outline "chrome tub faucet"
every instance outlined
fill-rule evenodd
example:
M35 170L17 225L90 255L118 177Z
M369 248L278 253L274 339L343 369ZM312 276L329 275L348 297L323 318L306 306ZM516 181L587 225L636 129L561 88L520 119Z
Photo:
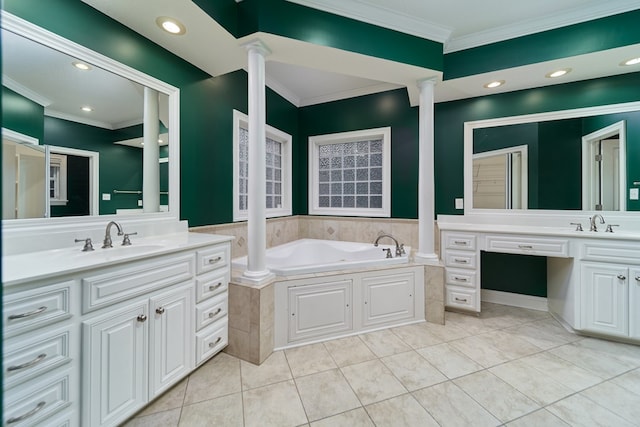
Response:
M388 234L380 234L376 239L373 246L377 247L380 239L387 237L393 240L395 244L396 248L395 249L395 253L396 257L404 255L406 253L404 249L404 244L399 244L399 243L396 238ZM389 259L389 253L388 251L387 256Z

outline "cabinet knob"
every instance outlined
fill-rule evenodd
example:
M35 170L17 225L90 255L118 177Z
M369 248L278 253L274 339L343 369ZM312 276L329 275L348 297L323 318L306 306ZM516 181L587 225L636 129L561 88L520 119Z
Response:
M623 274L619 274L618 276L617 274L617 278L621 280L626 280L626 276L622 275Z
M640 282L640 276L636 276L635 279L636 281Z
M141 322L145 322L147 320L147 316L144 314L142 314L137 317L137 321L143 323Z
M162 315L165 311L166 310L162 307L157 307L159 308L155 308L157 309L155 310L157 314Z

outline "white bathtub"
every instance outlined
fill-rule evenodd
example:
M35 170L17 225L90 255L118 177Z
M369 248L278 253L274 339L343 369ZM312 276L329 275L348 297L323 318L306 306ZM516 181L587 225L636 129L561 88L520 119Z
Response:
M395 245L380 245L376 247L371 243L346 242L314 239L301 239L295 241L267 249L266 254L266 265L269 270L279 276L287 276L312 273L343 270L368 267L408 263L408 254L400 257L395 257ZM247 257L234 258L231 265L235 269L242 270L246 269ZM386 248L390 248L394 258L386 258ZM410 254L410 248L406 247L406 252Z

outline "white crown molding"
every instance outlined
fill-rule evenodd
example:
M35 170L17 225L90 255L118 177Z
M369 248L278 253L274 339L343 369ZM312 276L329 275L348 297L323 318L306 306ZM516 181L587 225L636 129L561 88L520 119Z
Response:
M133 119L126 121L115 123L112 126L113 129L119 129L136 125L143 124L143 119L141 118L136 118L138 119Z
M515 22L511 24L482 31L459 37L455 37L445 43L444 50L445 54L524 36L606 17L638 9L638 0L627 0L622 2L602 2L597 5L586 8L575 8L568 12L557 14L543 18L538 18Z
M378 93L403 87L404 86L388 83L382 83L343 91L302 99L299 106L302 107L335 101Z
M376 6L358 1L345 2L344 0L287 0L293 3L338 15L392 30L443 43L449 38L452 32L451 28L423 19L418 19L412 16L400 13L393 9Z
M95 120L91 120L84 117L78 116L49 109L45 109L44 115L50 117L57 118L83 124L106 129L111 130L115 129L111 124L104 122Z
M301 107L301 99L295 93L280 82L267 74L265 77L265 84L271 89L291 103L297 107Z
M30 100L44 107L51 105L52 101L43 96L36 92L26 87L7 76L3 74L2 77L2 84L13 91Z

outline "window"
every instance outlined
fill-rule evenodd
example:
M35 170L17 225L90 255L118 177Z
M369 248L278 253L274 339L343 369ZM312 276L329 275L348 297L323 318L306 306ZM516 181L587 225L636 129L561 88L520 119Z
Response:
M266 174L265 178L266 194L265 204L267 217L271 217L291 215L291 135L267 125L266 130L266 154L265 158L266 166ZM249 137L248 132L248 116L234 109L233 115L234 126L234 221L246 220L248 215L247 209L248 205L248 177L249 173L248 152Z
M309 137L309 214L390 217L390 155L391 127Z
M63 206L67 204L67 156L59 154L50 154L49 173L49 199L51 205Z

